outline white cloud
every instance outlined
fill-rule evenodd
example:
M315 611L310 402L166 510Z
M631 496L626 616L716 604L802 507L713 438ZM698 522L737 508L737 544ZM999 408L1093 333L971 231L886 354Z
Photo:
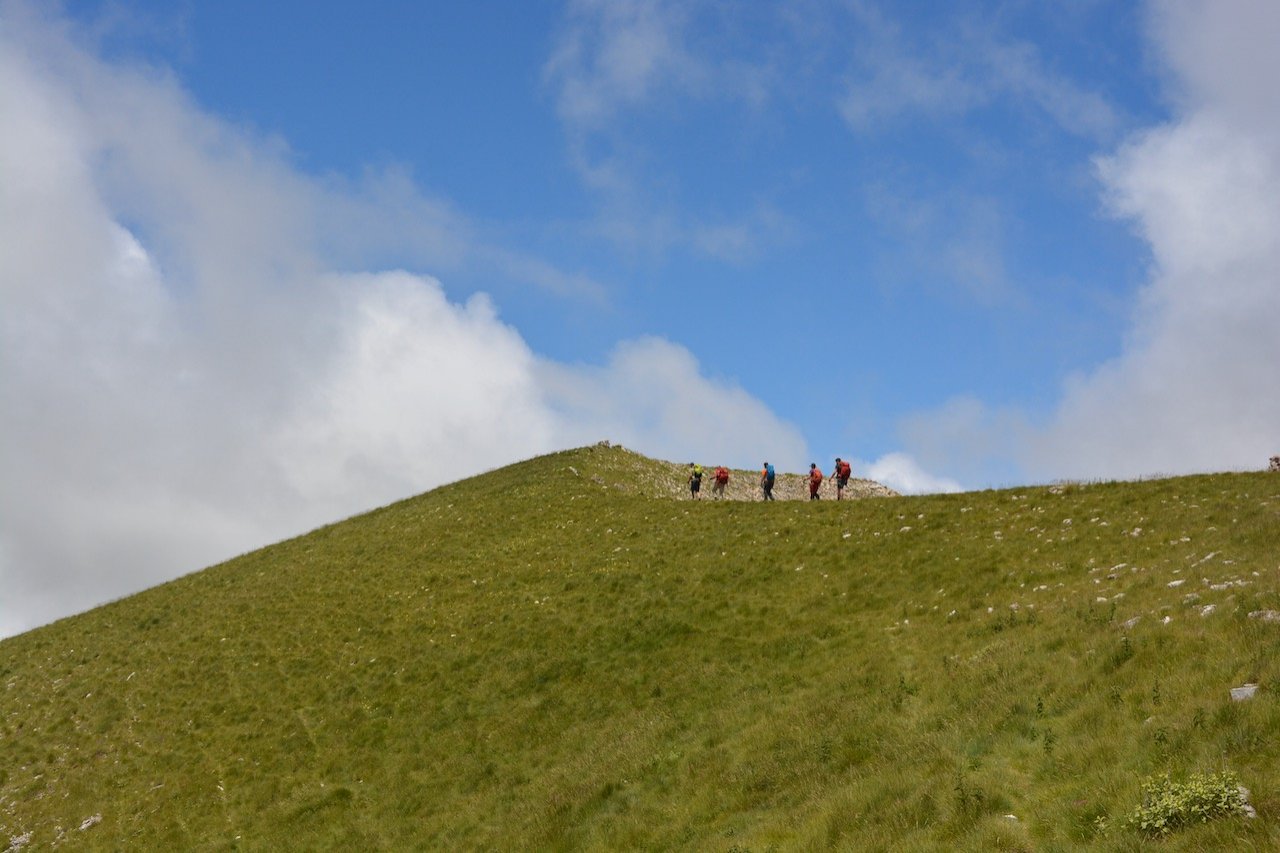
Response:
M1044 448L1071 461L1071 475L1108 476L1261 467L1280 446L1280 398L1265 389L1274 385L1280 350L1274 319L1280 315L1280 123L1257 114L1275 115L1275 87L1256 82L1280 77L1280 56L1263 47L1280 41L1280 16L1272 2L1216 4L1177 2L1153 6L1153 23L1180 90L1192 93L1177 119L1139 135L1098 166L1116 213L1132 220L1152 248L1152 277L1141 295L1132 333L1120 358L1070 383L1054 422L1032 451L1038 458Z
M799 429L778 419L763 403L732 384L707 380L689 350L661 339L649 338L620 344L605 367L566 366L545 362L541 365L541 383L547 391L549 403L560 418L560 434L576 436L573 443L585 443L594 436L606 436L627 446L647 449L668 459L723 463L753 469L765 455L781 467L802 470L807 451Z
M420 195L406 176L389 173L349 185L309 178L292 169L285 148L203 114L164 73L103 63L27 5L0 5L0 128L0 362L0 636L8 635L342 516L534 453L609 437L662 456L758 455L758 446L804 457L798 433L739 387L704 376L691 353L659 340L624 343L605 367L558 365L537 356L483 295L458 305L433 278L406 272L339 272L390 247L427 265L519 269L553 287L591 296L595 284L514 252L489 255L460 215Z
M857 466L865 469L867 477L890 487L903 494L921 494L955 492L962 491L962 486L956 481L949 478L936 476L925 471L911 455L900 452L893 452L885 455L871 463Z
M853 66L846 85L836 102L837 110L851 129L864 134L905 117L950 118L987 105L1003 97L1032 104L1069 133L1104 140L1114 133L1119 121L1108 101L1047 67L1035 45L999 34L988 22L974 20L969 13L954 14L929 32L929 42L915 45L901 26L872 3L857 3L852 6L857 24L853 47Z
M681 231L682 238L690 240L697 249L709 256L724 262L740 265L757 258L770 247L790 242L801 230L794 220L770 205L760 204L751 211L743 214L733 221L703 225L691 225Z
M507 463L554 446L558 439L533 377L535 357L515 330L501 323L488 299L480 294L461 306L450 303L437 282L404 273L336 276L330 283L339 293L332 319L342 327L332 349L333 366L328 372L312 377L297 406L263 445L269 457L276 461L297 499L334 517L353 508L348 495L355 493L371 505L418 491L425 484L439 483Z
M1142 294L1131 338L1120 358L1071 382L1051 428L1039 444L1074 462L1072 475L1106 476L1259 467L1280 447L1280 401L1265 389L1274 385L1276 365L1280 365L1280 337L1274 329L1280 306L1280 148L1199 115L1151 133L1102 164L1102 173L1114 192L1117 209L1133 217L1151 244L1155 274Z
M904 418L899 425L900 437L913 458L927 470L943 472L970 486L1013 485L1026 475L1016 463L1032 429L1018 409L989 406L973 396L958 396L934 410Z
M1280 132L1280 90L1266 72L1273 70L1275 35L1280 29L1280 5L1266 0L1222 0L1212 3L1201 0L1164 0L1150 4L1149 16L1153 37L1171 78L1168 89L1187 114L1209 112L1223 117L1230 125L1273 138Z
M1015 304L1021 295L1009 276L1004 260L1006 250L1007 216L995 198L954 189L926 196L901 184L885 179L869 185L864 189L867 212L876 223L894 235L904 246L894 265L894 274L915 274L933 289L951 290L969 299L986 306Z
M1151 6L1153 30L1174 77L1169 86L1179 94L1180 113L1169 122L1136 135L1097 165L1112 211L1131 222L1151 247L1151 276L1135 303L1132 326L1118 358L1071 378L1048 421L1034 428L977 404L964 424L942 416L936 429L929 415L914 419L915 440L954 460L981 457L993 442L1020 460L1024 475L1039 479L1123 477L1265 467L1268 457L1280 451L1280 397L1271 392L1280 355L1276 319L1280 314L1280 136L1275 87L1265 82L1280 78L1280 56L1266 47L1280 42L1280 14L1272 2L1168 2Z
M696 85L708 72L684 45L684 28L687 18L682 6L653 0L577 0L570 4L568 22L544 71L546 80L558 86L558 105L561 116L573 124L594 128L612 117L619 108L641 104L663 87L670 86L680 90Z
M661 0L575 0L567 5L563 24L543 70L543 83L553 91L566 136L569 160L586 186L598 195L603 206L589 230L630 252L661 254L674 248L688 249L713 258L735 262L791 238L792 224L763 202L745 213L674 211L655 189L676 184L667 152L648 149L634 127L649 115L671 116L693 102L700 111L705 104L732 102L755 109L768 100L774 80L766 58L741 59L738 29L746 13L731 4Z
M983 59L981 73L990 89L1026 100L1037 107L1066 131L1082 137L1103 140L1111 138L1119 126L1119 118L1110 104L1100 95L1082 88L1068 78L1047 68L1034 45L1020 41L1001 42L978 37L975 41L975 53Z
M840 115L855 131L872 132L888 120L906 113L921 112L936 118L940 115L956 115L965 112L978 96L976 88L951 69L929 70L909 57L900 57L892 62L880 63L872 74L850 85L836 104Z

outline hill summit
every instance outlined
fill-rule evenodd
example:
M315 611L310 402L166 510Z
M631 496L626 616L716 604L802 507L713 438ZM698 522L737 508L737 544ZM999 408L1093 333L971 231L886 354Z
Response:
M1280 476L1256 473L817 503L682 500L685 467L603 445L552 454L477 476L289 540L0 643L0 842L12 849L290 849L1129 850L1162 835L1167 850L1272 849L1280 845L1280 701Z
M592 457L592 471L588 478L598 485L606 485L624 492L635 492L654 497L687 497L690 492L688 484L690 463L665 462L649 458L605 440L576 452L601 455ZM761 500L760 470L730 469L730 479L722 494L725 500ZM786 473L778 470L772 495L777 500L809 500L808 474ZM846 499L899 496L895 490L873 480L851 476L843 492ZM702 499L714 499L712 475L717 463L697 460L705 469L704 480L701 491ZM821 499L831 499L836 496L836 488L829 478L824 480L820 491ZM578 469L570 465L567 469L576 476L582 476Z

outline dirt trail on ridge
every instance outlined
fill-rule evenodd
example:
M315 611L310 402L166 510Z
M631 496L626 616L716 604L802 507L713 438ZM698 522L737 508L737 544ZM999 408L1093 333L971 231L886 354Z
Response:
M599 484L610 485L623 491L639 490L643 493L666 497L690 499L689 480L689 464L655 460L608 442L601 442L587 450L606 453L618 467L629 470L627 476L618 479L598 475L591 478ZM749 501L763 501L759 470L730 469L730 480L724 491L724 500ZM783 501L809 500L808 477L804 474L778 472L773 491L774 499ZM879 497L897 497L899 493L877 481L853 476L844 490L845 500ZM701 463L704 470L699 500L717 500L714 490L714 464ZM836 483L827 476L819 490L820 500L836 500Z
M733 500L759 501L763 499L760 483L760 472L730 469L730 480L725 489L724 499ZM810 500L808 475L777 472L773 494L774 500ZM878 497L888 497L899 496L897 492L873 480L851 477L842 493L845 500ZM714 492L714 466L705 466L700 499L716 499ZM836 500L837 492L835 481L824 475L824 480L819 490L820 500ZM680 495L689 497L688 479L689 470L687 465L678 468Z

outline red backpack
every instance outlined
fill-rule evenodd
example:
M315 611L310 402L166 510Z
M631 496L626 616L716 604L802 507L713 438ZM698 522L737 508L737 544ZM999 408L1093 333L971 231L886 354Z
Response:
M848 478L851 474L851 466L849 462L842 460L839 466L839 476L842 478Z
M717 467L715 470L715 482L725 484L729 481L729 473L727 469L723 467Z

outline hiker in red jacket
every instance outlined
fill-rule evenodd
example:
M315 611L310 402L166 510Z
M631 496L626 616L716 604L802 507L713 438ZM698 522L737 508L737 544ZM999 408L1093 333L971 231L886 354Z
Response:
M713 495L716 499L720 499L724 497L725 488L729 480L729 472L727 468L723 466L717 466L714 472Z
M816 463L811 463L809 479L810 500L818 500L820 497L818 493L820 487L823 479L823 475L816 465Z
M849 462L843 460L839 457L835 458L835 467L831 476L836 483L837 491L837 499L842 501L842 495L843 491L846 486L851 475L851 466Z

